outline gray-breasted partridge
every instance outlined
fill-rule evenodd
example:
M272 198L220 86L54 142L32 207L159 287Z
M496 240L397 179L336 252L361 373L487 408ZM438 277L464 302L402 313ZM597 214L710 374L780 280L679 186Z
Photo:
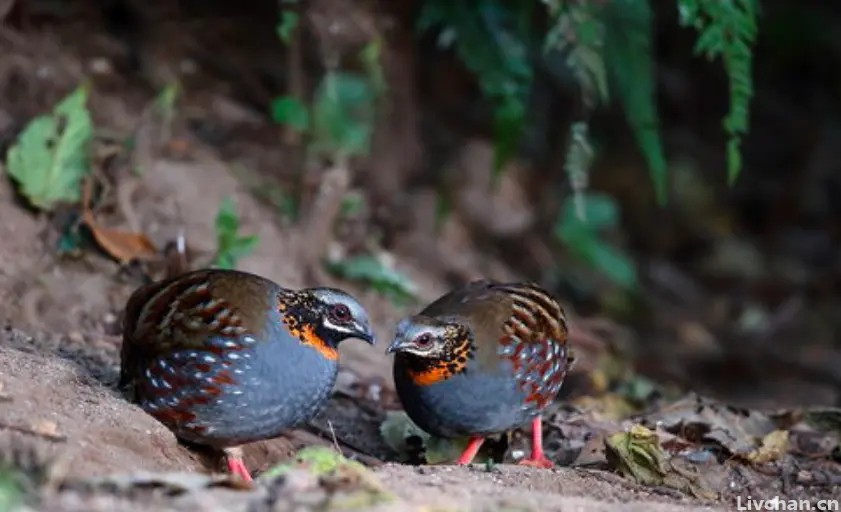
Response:
M470 443L456 463L467 464L473 460L486 436L505 432L532 421L532 453L522 464L549 468L553 464L545 457L542 446L542 426L540 414L556 397L573 359L568 349L566 316L559 302L546 291L534 285L519 283L506 284L489 281L477 281L448 293L426 307L420 314L402 320L387 353L395 352L393 371L397 392L408 415L419 427L434 435L447 438L470 437Z
M199 270L142 287L127 302L121 358L121 386L129 389L133 400L183 440L225 451L229 471L247 480L252 479L242 460L240 445L277 436L284 430L307 421L319 411L331 393L337 374L339 341L354 337L374 344L374 337L365 308L346 292L332 288L286 289L269 280L245 272L222 270Z

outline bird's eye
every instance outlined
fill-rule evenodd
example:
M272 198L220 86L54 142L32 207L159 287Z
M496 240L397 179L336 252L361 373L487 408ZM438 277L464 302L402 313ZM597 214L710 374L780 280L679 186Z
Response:
M352 316L350 310L346 305L342 304L334 304L330 309L329 313L332 320L338 323L346 323L352 320Z
M420 347L429 347L432 343L432 337L429 333L425 333L415 338L415 343Z

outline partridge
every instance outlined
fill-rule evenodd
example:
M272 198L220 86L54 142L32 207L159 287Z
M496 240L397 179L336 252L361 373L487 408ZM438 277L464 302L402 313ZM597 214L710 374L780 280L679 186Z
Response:
M532 452L521 464L542 467L553 466L543 452L541 413L556 397L573 360L567 345L567 321L562 305L546 291L532 284L477 281L450 292L430 304L418 315L405 318L398 324L395 337L386 353L395 353L393 371L397 393L409 417L422 429L433 435L446 438L469 437L470 441L457 463L470 464L486 436L508 431L531 422L532 434Z
M241 445L277 436L284 430L307 421L321 409L330 394L337 375L339 342L347 338L359 338L374 345L374 337L366 311L355 298L343 291L330 288L286 289L271 281L249 273L224 270L199 270L142 287L131 296L126 307L121 362L120 384L140 407L171 429L181 440L222 450L226 456L228 471L247 480L252 479L242 460Z

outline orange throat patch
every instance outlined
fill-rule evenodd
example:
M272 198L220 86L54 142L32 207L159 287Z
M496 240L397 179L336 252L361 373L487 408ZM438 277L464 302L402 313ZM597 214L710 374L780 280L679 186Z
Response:
M284 317L284 322L291 335L296 338L303 344L312 347L328 360L335 361L339 359L339 354L338 350L330 345L316 333L312 325L299 322L294 316L288 315Z
M425 368L421 370L413 369L408 370L409 376L416 385L425 386L444 381L463 370L466 363L460 365L452 368L451 363L440 362L436 364Z
M314 327L310 325L306 325L298 332L293 331L293 335L299 338L303 344L310 346L316 350L329 360L338 360L339 356L338 350L331 346L319 336L315 332Z
M466 369L468 362L472 357L473 348L470 339L464 339L460 344L454 347L442 357L433 359L428 359L412 356L407 365L407 372L412 381L418 386L425 386L444 381L459 373L463 373Z

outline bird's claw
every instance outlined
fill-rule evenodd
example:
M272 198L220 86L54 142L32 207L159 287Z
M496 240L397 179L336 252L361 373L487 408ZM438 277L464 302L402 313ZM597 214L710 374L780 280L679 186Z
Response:
M554 463L544 456L538 457L532 457L523 460L519 462L519 465L538 468L545 469L549 469L554 467Z

